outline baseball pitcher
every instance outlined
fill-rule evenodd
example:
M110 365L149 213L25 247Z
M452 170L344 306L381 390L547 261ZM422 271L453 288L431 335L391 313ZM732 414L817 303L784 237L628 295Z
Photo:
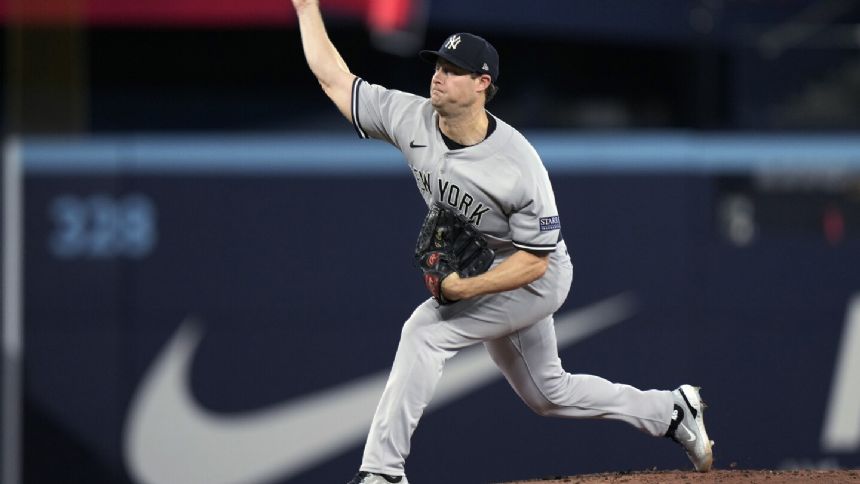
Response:
M429 98L384 88L353 75L327 35L317 0L292 0L297 13L306 61L324 91L354 128L360 138L382 139L401 151L429 210L416 244L415 259L431 297L419 305L405 322L389 378L372 421L360 469L350 484L409 483L404 472L412 435L442 373L445 362L463 348L481 342L519 397L539 415L572 418L595 418L621 420L653 436L667 436L681 443L698 471L708 471L712 464L712 444L705 430L702 413L704 407L697 388L685 384L673 391L641 390L595 376L566 373L557 353L553 315L566 299L572 280L572 263L561 233L561 222L549 177L537 152L522 134L484 108L497 92L499 58L496 49L483 38L467 33L452 34L437 51L420 51L420 57L436 66L430 82Z

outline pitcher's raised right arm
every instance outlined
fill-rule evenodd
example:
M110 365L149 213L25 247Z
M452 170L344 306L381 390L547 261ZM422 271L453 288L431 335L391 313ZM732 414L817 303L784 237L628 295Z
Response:
M305 58L312 72L316 77L326 95L330 98L345 117L352 123L351 103L352 99L352 85L356 76L352 74L339 53L329 38L325 28L320 10L318 0L292 0L298 18Z

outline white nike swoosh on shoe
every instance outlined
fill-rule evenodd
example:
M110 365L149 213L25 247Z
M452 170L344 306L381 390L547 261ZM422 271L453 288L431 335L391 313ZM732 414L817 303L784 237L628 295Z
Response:
M238 414L220 414L208 410L195 401L190 389L190 365L202 334L201 325L192 320L182 324L148 370L131 402L124 429L124 458L129 473L137 482L149 484L185 484L193 482L212 484L249 484L289 478L320 464L361 443L365 437L388 374L388 369L260 410ZM502 375L481 346L462 351L448 363L428 412L483 387ZM632 295L623 293L555 319L559 349L564 348L632 316L635 304Z
M685 425L681 424L681 425L686 431L690 437L685 440L688 442L695 442L697 438L695 434L687 427Z

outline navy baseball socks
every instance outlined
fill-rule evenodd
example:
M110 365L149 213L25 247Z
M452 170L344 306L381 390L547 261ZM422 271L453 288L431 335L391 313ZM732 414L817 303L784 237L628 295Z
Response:
M672 392L675 402L671 423L665 436L682 445L697 471L706 472L711 469L713 461L712 447L715 443L709 439L703 421L703 411L705 406L700 397L699 388L688 385L683 385Z
M408 484L408 480L403 476L391 476L382 474L378 474L361 471L347 484Z

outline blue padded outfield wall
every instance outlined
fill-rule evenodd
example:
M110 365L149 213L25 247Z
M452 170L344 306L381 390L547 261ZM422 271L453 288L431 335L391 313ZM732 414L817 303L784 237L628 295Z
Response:
M86 139L34 138L21 142L26 176L23 467L24 482L146 483L345 483L359 467L364 436L397 344L401 323L427 295L410 256L425 209L399 153L383 143L310 135L278 137L127 137ZM672 132L635 135L530 134L549 169L575 271L572 293L556 318L562 360L568 371L594 374L643 388L673 388L685 382L701 385L710 407L706 414L719 468L860 467L860 312L860 139L853 136L727 136ZM478 347L455 357L416 433L406 471L414 482L480 483L587 472L690 467L682 450L667 439L653 439L619 423L548 419L531 414Z

